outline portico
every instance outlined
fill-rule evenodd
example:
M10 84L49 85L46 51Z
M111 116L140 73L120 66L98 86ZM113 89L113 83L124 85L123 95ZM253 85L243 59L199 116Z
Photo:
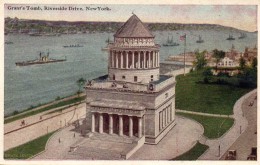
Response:
M90 103L91 109L91 120L92 118L91 131L94 132L104 133L111 134L117 134L120 136L127 136L131 137L135 136L139 138L140 138L145 134L143 133L144 127L144 120L145 108L134 102L117 102L109 100L99 100L101 101L97 101ZM112 105L114 106L109 106Z
M120 136L126 136L124 135L131 137L136 136L140 139L143 135L143 117L131 116L122 115L103 113L99 113L93 112L92 115L92 124L91 128L92 132L106 133L111 134L117 134ZM104 128L105 125L108 125L108 129ZM103 121L108 119L108 123ZM138 129L136 129L136 124L137 126ZM97 118L97 122L95 122L96 120ZM128 128L125 127L128 126ZM135 129L134 127L135 124Z

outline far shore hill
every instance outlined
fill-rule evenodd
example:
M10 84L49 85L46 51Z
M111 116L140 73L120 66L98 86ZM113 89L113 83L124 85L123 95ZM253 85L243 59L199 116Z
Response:
M20 19L16 17L15 18L5 17L5 33L28 33L32 30L39 32L45 32L68 33L76 33L83 32L81 33L96 32L114 32L123 25L123 22L90 22L86 21L86 22L80 21L76 22L62 21L35 20ZM154 31L162 31L185 30L227 30L231 32L248 32L246 31L230 27L214 24L192 24L170 23L144 23L148 28L149 30Z

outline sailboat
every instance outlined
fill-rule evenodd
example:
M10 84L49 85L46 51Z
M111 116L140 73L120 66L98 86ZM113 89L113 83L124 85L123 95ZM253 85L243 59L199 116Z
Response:
M196 41L196 43L203 43L205 41L203 40L202 39L200 35L199 36L199 40Z
M240 37L239 35L238 39L243 39L247 36L246 35L245 33L240 33Z
M107 46L103 48L100 49L103 51L108 51L109 50L109 46L112 42L113 43L113 41L111 41L109 37L108 38L105 42L107 43Z
M170 41L169 37L169 35L167 41L167 42L162 45L165 46L179 46L179 43L173 42L173 35Z
M225 40L234 40L236 39L232 36L234 35L229 34L229 37Z

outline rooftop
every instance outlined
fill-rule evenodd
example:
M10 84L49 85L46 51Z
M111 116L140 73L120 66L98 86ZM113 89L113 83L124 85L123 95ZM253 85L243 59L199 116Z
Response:
M114 37L123 38L130 38L134 37L143 38L148 38L155 37L152 34L142 22L134 13L115 34Z
M149 84L137 83L121 81L111 81L108 79L108 75L104 75L90 81L86 84L86 88L91 89L113 90L119 91L132 92L151 93L158 92L162 89L166 87L170 84L175 83L175 77L170 75L160 75L159 80L151 82L149 83L154 85L153 89L150 88Z

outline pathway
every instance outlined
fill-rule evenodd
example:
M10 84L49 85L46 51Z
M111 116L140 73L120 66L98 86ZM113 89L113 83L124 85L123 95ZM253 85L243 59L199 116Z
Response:
M49 113L47 112L42 113L22 119L27 123L27 126L20 127L21 121L22 120L18 120L4 125L4 130L5 132L9 132L13 130L17 130L10 133L5 134L4 137L4 151L8 150L9 149L20 145L30 141L44 135L48 132L51 132L63 127L69 123L67 122L72 122L83 116L85 116L86 112L86 107L85 103L83 103L76 106L73 106L61 112L58 112L47 115L45 115L43 119L40 120L40 116L44 114ZM21 129L16 129L19 128Z
M191 119L176 115L176 125L157 145L144 144L140 149L129 158L131 160L170 160L186 152L192 148L200 138L203 134L204 130L203 126L201 125L197 122Z
M250 154L251 152L251 148L257 146L257 133L256 135L257 129L257 101L255 98L257 94L255 93L252 95L247 99L246 99L242 105L243 112L248 121L248 126L244 132L232 145L228 150L235 150L237 151L237 155L236 159L239 160L247 160L247 158ZM221 158L221 160L224 160L227 154L227 151ZM249 105L251 101L254 101L254 105L250 106Z
M247 120L244 116L242 110L242 103L246 100L248 100L251 95L255 95L255 94L257 90L256 89L252 91L241 97L235 104L233 110L234 114L233 117L235 121L233 126L232 126L228 132L227 132L221 137L217 139L212 139L214 140L207 139L203 142L202 143L209 146L209 148L204 154L199 157L199 160L219 160L221 157L230 147L238 138L241 134L240 133L240 127L242 128L241 133L245 132L246 129L248 125L248 121Z
M214 114L207 113L197 112L192 111L182 110L176 109L176 112L186 113L190 114L201 115L206 116L217 117L230 118L230 117L233 118L233 115L228 115Z

